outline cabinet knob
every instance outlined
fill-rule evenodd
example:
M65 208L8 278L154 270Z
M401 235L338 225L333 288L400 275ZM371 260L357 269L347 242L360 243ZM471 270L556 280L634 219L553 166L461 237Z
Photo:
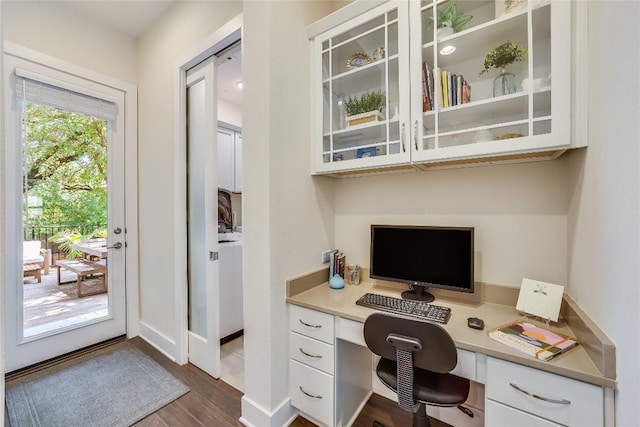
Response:
M413 132L415 148L417 150L419 150L418 143L418 121L417 119L414 123Z

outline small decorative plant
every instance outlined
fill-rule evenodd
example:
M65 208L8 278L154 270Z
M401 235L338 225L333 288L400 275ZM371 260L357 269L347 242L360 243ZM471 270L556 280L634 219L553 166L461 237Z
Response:
M437 28L450 27L456 32L460 31L472 18L472 16L467 14L459 13L457 10L456 0L452 0L446 8L438 11L437 24ZM434 17L431 17L432 22Z
M509 41L493 48L486 54L484 62L484 69L479 74L481 75L487 72L493 68L500 70L515 62L520 62L525 59L527 52L527 47L520 47L517 42Z
M379 111L384 107L386 98L384 93L381 91L372 91L364 94L359 97L351 98L350 96L344 103L345 110L348 116L351 116L372 111Z

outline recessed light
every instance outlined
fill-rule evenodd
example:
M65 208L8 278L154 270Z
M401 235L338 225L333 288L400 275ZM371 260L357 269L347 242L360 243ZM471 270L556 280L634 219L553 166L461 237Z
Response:
M243 83L240 79L238 82L237 80L235 84L238 89L242 89L243 87Z
M446 45L448 46L444 46L440 51L440 54L445 55L449 55L456 51L456 47L453 45Z

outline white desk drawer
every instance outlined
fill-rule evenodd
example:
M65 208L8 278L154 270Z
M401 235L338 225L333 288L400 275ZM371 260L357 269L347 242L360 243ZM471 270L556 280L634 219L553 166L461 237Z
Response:
M289 390L291 398L291 404L303 413L328 426L333 425L333 376L327 374L293 360L289 360Z
M290 330L306 336L314 338L325 342L332 345L334 341L334 316L329 314L317 311L294 305L290 305L289 320Z
M512 427L516 426L521 427L561 427L561 425L541 418L536 416L499 403L491 400L487 400L485 406L485 416L484 425L494 427Z
M487 358L486 398L493 400L541 417L569 426L603 425L603 391L601 387L531 368L497 359Z
M334 371L334 347L328 344L299 334L294 332L290 332L289 343L289 354L291 358L300 362L316 368L333 375Z
M363 330L364 326L364 323L338 317L338 329L336 332L337 338L354 343L361 346L366 347L366 343L364 339L364 334Z
M456 367L450 373L473 381L477 380L476 379L476 353L467 350L457 349L458 359Z

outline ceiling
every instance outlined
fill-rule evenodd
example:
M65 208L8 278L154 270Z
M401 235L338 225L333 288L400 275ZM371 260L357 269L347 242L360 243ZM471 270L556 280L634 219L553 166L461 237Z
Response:
M175 4L177 0L107 0L77 1L60 1L77 12L133 38L137 38L149 28L170 8ZM237 46L220 54L218 62L218 97L237 106L241 106L241 90L236 87L236 82L241 80L242 71L241 48Z
M60 1L80 13L117 30L122 33L137 39L143 33L171 7L176 2L173 0L97 0L93 1Z
M241 108L242 102L242 90L237 87L236 83L242 80L242 67L241 46L240 43L218 54L218 67L217 72L218 94L218 98L222 99Z

